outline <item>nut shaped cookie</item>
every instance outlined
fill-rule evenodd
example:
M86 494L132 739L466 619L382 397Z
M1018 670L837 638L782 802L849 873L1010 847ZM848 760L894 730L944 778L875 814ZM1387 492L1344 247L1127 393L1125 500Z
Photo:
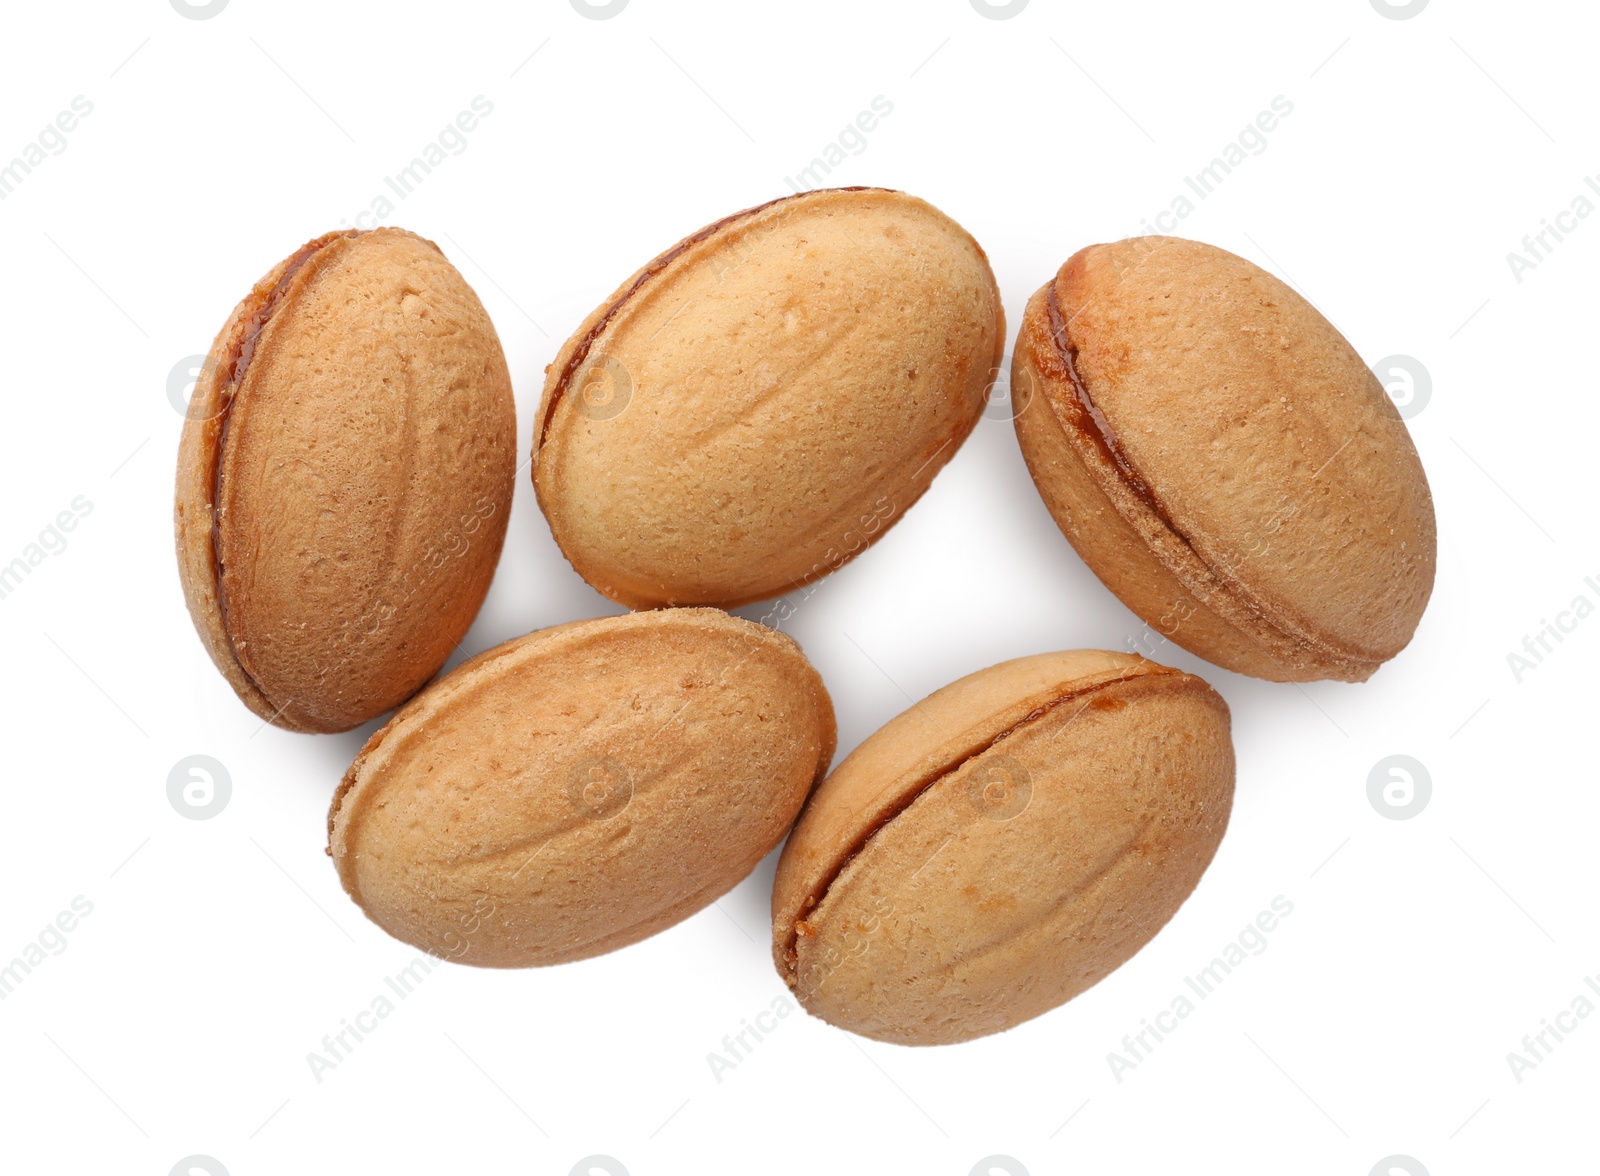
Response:
M1317 310L1277 278L1223 249L1176 238L1146 237L1082 249L1029 301L1015 346L1012 380L1017 436L1034 481L1057 524L1093 571L1159 635L1227 669L1277 681L1364 680L1409 643L1432 591L1437 532L1431 494L1416 450L1393 402L1348 342Z
M497 334L477 296L435 245L402 229L331 233L309 243L273 268L237 306L219 334L197 380L179 447L175 517L179 575L192 618L209 654L241 699L260 717L290 730L333 733L354 727L404 702L436 672L471 624L487 592L503 542L515 473L515 416L510 379Z
M534 431L534 484L552 533L573 567L601 593L632 608L702 604L731 607L781 594L829 574L874 542L909 509L975 426L1004 347L1004 310L986 256L969 234L934 207L903 192L836 188L787 197L719 220L688 237L638 271L584 321L550 366Z
M644 939L702 909L742 880L788 831L808 792L830 765L835 743L834 711L820 678L790 637L712 609L676 609L568 623L509 642L466 662L409 703L366 743L339 787L329 817L329 850L347 892L389 934L437 955L471 965L507 967L553 964L598 955Z
M912 1045L954 1043L1005 1030L1070 1000L1125 962L1173 916L1209 865L1228 823L1235 775L1229 713L1224 701L1200 678L1123 653L1076 651L1020 658L977 672L941 689L895 718L857 747L812 795L780 858L773 894L773 953L779 973L807 1010L839 1027L880 1040Z

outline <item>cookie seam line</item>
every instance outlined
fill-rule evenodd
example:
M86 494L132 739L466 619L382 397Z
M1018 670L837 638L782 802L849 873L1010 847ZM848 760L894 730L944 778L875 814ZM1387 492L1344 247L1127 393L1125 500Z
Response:
M1088 421L1087 430L1074 422L1060 421L1066 431L1091 432L1106 452L1119 481L1147 506L1158 521L1191 555L1222 592L1246 610L1263 628L1312 656L1316 662L1343 668L1375 668L1383 660L1343 652L1308 634L1294 632L1257 602L1240 582L1216 569L1194 546L1192 541L1178 526L1122 448L1103 413L1093 399L1076 365L1078 349L1071 339L1056 289L1058 278L1053 278L1046 288L1046 305L1051 345L1067 373L1077 403ZM1194 596L1194 588L1178 568L1165 568ZM1115 499L1110 500L1114 510L1137 531L1136 523ZM1053 414L1062 417L1052 398L1045 396ZM1239 628L1233 621L1221 617L1232 628Z
M798 961L791 967L788 957L795 952L799 937L798 926L807 912L819 911L835 883L852 861L865 851L873 840L933 787L1023 728L1042 719L1063 704L1115 685L1145 677L1169 676L1187 679L1193 676L1178 670L1147 662L1131 671L1082 687L1070 690L1041 704L984 742L982 746L932 771L899 802L872 824L837 861L814 889L810 901L804 901L788 929L784 945L785 980L792 988L798 981Z

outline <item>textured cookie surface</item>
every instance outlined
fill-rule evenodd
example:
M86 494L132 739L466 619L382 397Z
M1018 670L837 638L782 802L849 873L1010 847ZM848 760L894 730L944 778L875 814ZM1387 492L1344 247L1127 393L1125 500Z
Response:
M685 918L732 888L781 840L814 783L830 764L836 736L832 708L820 679L790 638L715 609L659 610L558 626L500 646L465 664L413 700L367 743L346 776L330 812L330 850L347 892L388 933L437 955L481 966L528 966L586 958L630 944Z
M314 731L348 730L407 699L437 670L470 625L487 591L503 542L515 468L515 420L509 376L495 330L472 290L434 245L400 229L321 237L275 267L237 307L215 342L197 385L180 448L176 516L180 571L192 616L214 661L250 708L281 726Z
M873 190L824 190L777 201L709 225L639 271L585 321L550 366L535 432L534 484L556 540L580 574L607 596L635 608L666 604L740 604L776 595L833 571L873 542L914 503L973 428L1004 344L1003 309L984 253L961 227L929 205L904 193Z
M1391 400L1348 342L1311 305L1275 277L1224 250L1175 238L1143 238L1080 250L1028 303L1012 369L1018 435L1035 482L1065 534L1104 581L1159 633L1225 667L1277 680L1364 679L1409 642L1432 590L1436 540L1432 500L1416 450Z
M774 887L774 956L779 972L809 1011L854 1033L905 1044L947 1044L1001 1031L1055 1007L1091 986L1130 957L1168 921L1194 887L1220 842L1231 807L1234 765L1227 706L1202 680L1130 655L1078 650L1009 661L950 684L888 723L853 752L814 793L782 854Z

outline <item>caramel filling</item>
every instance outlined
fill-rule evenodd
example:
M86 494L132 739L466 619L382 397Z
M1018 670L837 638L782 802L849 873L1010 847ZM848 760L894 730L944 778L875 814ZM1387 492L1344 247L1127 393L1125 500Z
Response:
M819 908L833 885L845 869L878 833L901 815L935 784L956 772L971 760L988 752L1020 729L1044 717L1064 704L1082 698L1090 698L1108 687L1143 677L1162 675L1182 675L1180 671L1149 662L1134 671L1069 691L1044 703L988 740L980 747L935 770L865 828L847 849L818 881L802 904L788 933L784 949L784 960L790 971L790 984L798 982L798 962L797 941L801 934L806 914Z
M626 290L609 305L579 341L570 354L552 391L549 408L544 418L535 447L535 454L543 447L559 404L566 394L573 375L587 358L595 342L622 308L644 285L692 247L708 239L727 227L750 218L774 206L824 193L893 190L861 186L821 189L778 198L724 217L702 228L652 260Z
M1067 374L1074 392L1074 399L1067 404L1069 423L1080 435L1088 438L1117 472L1124 485L1157 515L1168 529L1182 537L1182 532L1175 525L1163 506L1127 456L1107 418L1092 398L1077 368L1078 347L1071 340L1057 295L1056 284L1053 280L1047 290L1046 303L1052 341L1056 354Z

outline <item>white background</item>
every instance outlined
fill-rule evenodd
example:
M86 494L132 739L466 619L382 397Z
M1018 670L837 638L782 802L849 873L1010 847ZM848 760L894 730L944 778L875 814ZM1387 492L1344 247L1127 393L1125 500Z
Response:
M1412 20L1385 19L1365 0L1197 4L1050 3L995 21L962 0L772 5L635 0L612 20L585 19L565 0L442 5L234 0L212 20L186 19L165 0L6 6L0 160L11 158L80 94L94 110L0 205L5 396L0 489L0 564L18 556L79 495L93 510L0 606L6 774L0 829L0 964L21 951L80 894L94 909L0 1004L0 1170L156 1174L197 1153L231 1174L489 1171L566 1174L591 1154L628 1173L967 1173L990 1155L996 1171L1303 1173L1365 1176L1392 1154L1444 1174L1595 1170L1600 1015L1517 1081L1506 1059L1600 974L1596 916L1595 665L1600 619L1587 619L1518 683L1506 656L1600 577L1594 530L1596 216L1517 281L1505 258L1599 173L1592 5L1435 2ZM880 94L894 109L828 182L899 187L931 200L971 230L992 257L1013 335L1026 298L1079 246L1134 234L1279 94L1294 111L1177 231L1233 250L1295 283L1367 356L1412 355L1432 374L1432 400L1410 420L1440 517L1437 589L1412 646L1365 685L1274 685L1221 672L1170 646L1155 656L1207 676L1231 704L1240 772L1232 825L1212 868L1175 920L1138 957L1069 1005L1011 1032L961 1046L915 1050L859 1040L795 1011L719 1084L706 1056L784 992L767 952L771 859L716 907L645 943L587 963L527 972L438 967L339 1068L315 1081L305 1058L415 956L349 904L324 853L326 804L367 729L329 738L262 729L205 658L180 597L169 522L180 413L168 402L168 373L209 341L250 283L305 240L353 219L478 94L494 112L386 221L434 238L480 293L502 335L516 386L523 457L544 366L579 320L641 262L713 218L772 197ZM925 692L995 661L1052 648L1121 647L1143 627L1079 562L1038 500L1007 421L986 419L906 520L802 603L790 626L833 692L844 752ZM553 545L522 471L498 579L464 647L470 654L542 625L617 611L578 579ZM1267 942L1137 1068L1115 1080L1106 1059L1279 894L1295 907ZM1433 798L1414 820L1387 820L1367 800L1368 771L1397 752L1427 765ZM213 820L186 820L167 800L168 771L194 753L227 766L233 798Z

